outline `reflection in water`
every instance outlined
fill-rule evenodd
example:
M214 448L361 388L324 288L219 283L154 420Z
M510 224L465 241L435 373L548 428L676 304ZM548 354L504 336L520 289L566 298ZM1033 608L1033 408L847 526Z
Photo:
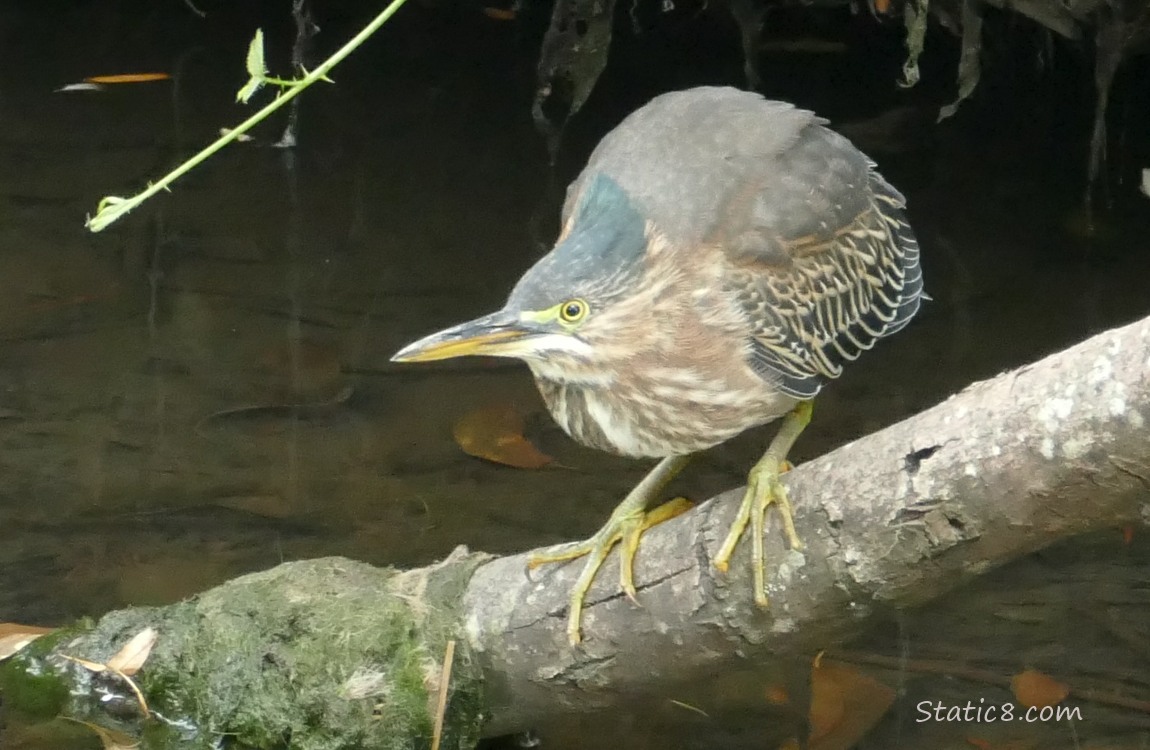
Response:
M0 10L0 580L0 619L50 624L128 604L168 602L240 573L303 557L338 553L377 563L421 564L444 555L457 543L502 553L587 536L648 466L579 449L548 421L525 369L483 361L419 368L393 366L387 359L405 341L495 306L552 235L563 186L598 136L659 88L736 79L742 65L719 58L703 71L636 41L618 59L577 122L554 174L529 119L534 51L513 25L414 6L301 107L298 151L271 150L284 124L268 124L256 144L234 148L108 233L88 236L81 223L101 195L143 184L239 118L230 101L254 19L217 14L190 24L181 6L132 19L76 5ZM1051 146L986 127L976 99L956 122L883 142L899 126L857 129L892 181L907 192L934 301L908 330L859 363L820 399L819 414L794 451L799 461L924 408L966 384L1150 311L1144 288L1146 218L1119 200L1107 233L1089 241L1065 228L1080 185L1049 158ZM946 659L1009 675L1026 665L1055 671L1077 683L1147 694L1145 657L1135 668L1131 642L1146 644L1148 544L1140 533L1127 545L1114 533L1027 560L920 614L892 617L897 626L854 649L904 656L906 668L877 673L900 697L866 747L964 747L967 736L995 742L1042 736L1036 747L1074 747L1066 725L1024 730L914 723L915 695L945 701L1006 699L1002 687L952 683L913 669L916 660ZM766 60L767 94L815 107L838 120L869 118L878 104L918 104L932 92L893 94L891 69L865 40L859 52ZM727 689L719 682L702 696L683 689L681 701L704 707L716 720L654 702L648 710L607 717L596 725L631 746L761 747L771 718L751 706L717 700ZM458 417L494 402L529 414L528 436L563 467L522 472L464 456L450 438ZM672 488L698 498L737 484L770 435L768 427L709 454ZM1128 712L1098 707L1072 730L1098 746L1135 747L1147 728ZM146 69L170 70L175 80L71 95L51 91L86 75ZM548 748L586 745L585 719L542 731ZM846 70L866 70L872 81L847 96L831 85ZM353 19L320 19L326 48L348 35ZM1125 640L1095 614L1105 606L1136 635ZM987 83L988 109L1010 98ZM283 56L290 33L268 33Z

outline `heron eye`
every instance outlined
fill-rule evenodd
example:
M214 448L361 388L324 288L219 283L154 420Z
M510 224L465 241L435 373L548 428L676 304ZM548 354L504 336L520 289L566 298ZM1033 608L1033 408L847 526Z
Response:
M583 300L575 299L563 303L559 310L561 320L567 323L574 323L579 321L586 316L588 310L588 306Z

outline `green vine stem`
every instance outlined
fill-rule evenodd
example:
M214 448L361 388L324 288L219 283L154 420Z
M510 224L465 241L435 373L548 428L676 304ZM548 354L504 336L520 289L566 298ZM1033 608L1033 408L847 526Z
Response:
M266 82L284 87L278 97L212 143L155 182L151 182L145 190L131 197L105 196L99 203L95 215L88 217L85 224L90 231L98 233L161 191L168 191L170 185L273 113L318 80L327 80L327 74L373 34L399 10L406 0L392 0L388 6L364 28L315 69L298 80L286 81L267 78Z

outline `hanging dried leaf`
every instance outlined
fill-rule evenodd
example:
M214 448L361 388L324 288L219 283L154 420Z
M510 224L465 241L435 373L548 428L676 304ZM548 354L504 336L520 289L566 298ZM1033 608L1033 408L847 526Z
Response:
M497 405L478 409L467 414L456 423L453 430L453 437L461 449L469 455L516 468L537 469L553 463L554 459L540 451L522 435L525 426L522 416L509 405Z
M107 668L123 675L130 676L136 674L148 659L158 637L157 631L150 627L140 632L135 636L118 652L107 662Z
M962 8L962 49L958 69L958 96L954 102L941 108L937 119L941 121L954 115L960 104L974 92L981 75L980 59L982 48L982 4L977 0L964 0Z
M41 636L53 631L53 628L45 628L36 626L22 625L15 623L0 623L0 661L10 657Z
M1012 677L1011 682L1012 692L1020 704L1029 708L1043 708L1056 705L1065 699L1068 695L1070 690L1069 686L1039 671L1028 669Z
M920 75L918 60L924 49L926 32L928 23L928 6L929 0L907 0L903 7L906 38L907 57L903 65L903 79L897 82L900 87L907 88L913 87L919 81Z

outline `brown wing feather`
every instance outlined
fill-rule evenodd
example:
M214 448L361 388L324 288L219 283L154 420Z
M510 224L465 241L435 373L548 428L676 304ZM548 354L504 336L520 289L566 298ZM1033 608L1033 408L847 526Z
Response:
M640 208L642 214L672 246L687 254L717 247L726 267L724 282L747 318L737 334L747 334L748 360L758 373L792 396L812 397L826 380L839 376L842 364L904 325L918 308L922 287L917 244L903 214L904 198L878 175L869 159L812 113L750 93L728 88L699 88L662 95L634 113L599 143L582 174L570 185L563 218L568 227L588 187L600 172L615 181Z
M740 216L726 223L742 230L720 242L732 266L727 280L750 322L749 357L753 368L788 394L802 398L815 396L823 383L840 375L843 365L874 345L877 340L902 328L916 312L923 292L917 242L903 212L905 199L882 179L870 161L842 137L818 125L810 125L795 148L780 156L751 201L734 200L730 206ZM773 203L769 211L761 208L763 202Z

